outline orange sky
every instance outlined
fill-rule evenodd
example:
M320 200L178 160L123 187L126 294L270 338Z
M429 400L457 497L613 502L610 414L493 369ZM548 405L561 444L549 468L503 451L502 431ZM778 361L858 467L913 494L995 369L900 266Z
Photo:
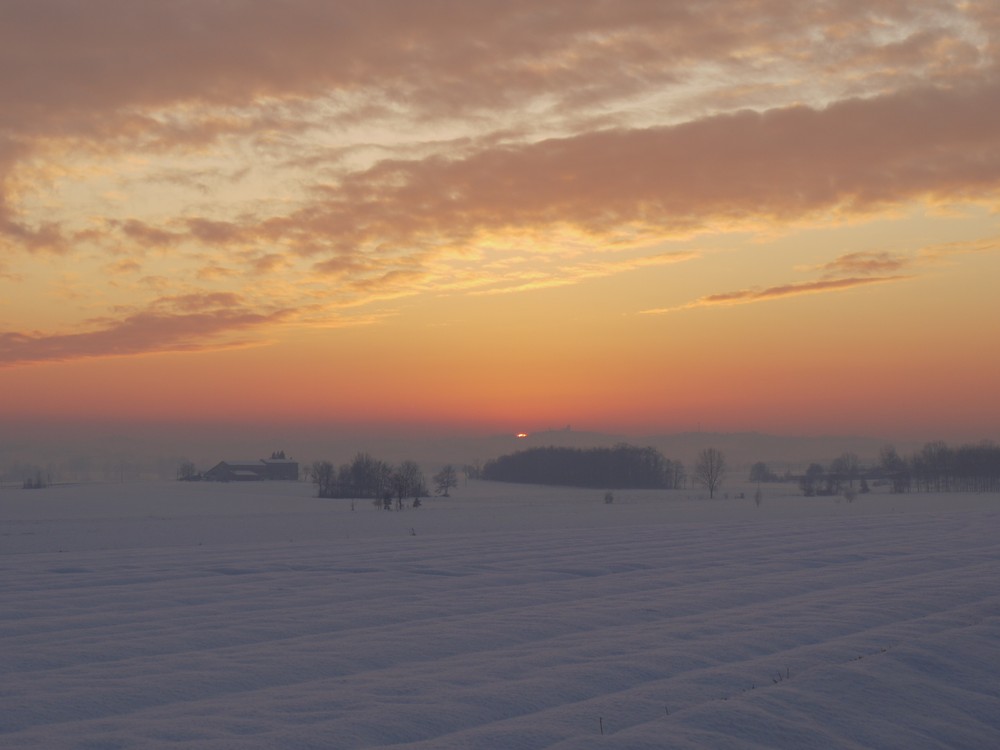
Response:
M554 0L550 2L168 2L13 0L0 6L0 415L11 421L36 418L430 425L485 431L563 426L644 433L697 429L958 439L1000 438L1000 293L1000 10L993 1L804 3L786 0L667 3Z

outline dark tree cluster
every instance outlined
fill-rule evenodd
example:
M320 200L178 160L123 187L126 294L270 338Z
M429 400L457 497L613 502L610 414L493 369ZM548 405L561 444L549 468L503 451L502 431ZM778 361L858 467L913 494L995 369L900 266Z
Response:
M202 474L197 469L194 463L189 460L183 460L177 470L177 479L181 481L199 481L203 479Z
M5 470L0 469L0 485L7 483L15 484L20 483L24 489L38 489L43 488L52 483L53 471L51 467L45 470L34 464L16 461Z
M336 467L330 461L317 461L310 468L311 479L317 486L318 497L328 498L372 499L388 508L395 497L398 507L402 507L403 499L411 496L415 501L428 494L423 474L418 465L412 461L404 461L398 466L393 466L362 451L349 463Z
M612 448L597 448L583 449L563 447L545 447L533 448L502 456L486 463L482 471L482 478L487 480L522 483L600 488L679 488L685 480L684 467L680 462L665 459L654 447L640 448L625 444L620 444Z
M953 449L942 442L933 442L925 445L921 451L911 456L902 469L903 476L915 490L930 492L1000 492L1000 447L991 442L964 445Z
M22 486L25 489L42 489L48 486L51 483L44 478L41 470L37 469L34 474L35 475L27 478L23 481Z

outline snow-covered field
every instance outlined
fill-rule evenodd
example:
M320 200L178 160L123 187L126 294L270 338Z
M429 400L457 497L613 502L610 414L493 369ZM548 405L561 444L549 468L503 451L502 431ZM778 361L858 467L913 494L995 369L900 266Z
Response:
M535 748L1000 748L1000 496L863 495L853 502L783 496L784 489L769 486L759 509L750 499L700 499L695 492L616 492L615 504L604 505L602 492L475 483L405 512L378 512L368 503L314 499L310 485L287 483L241 485L141 483L52 487L42 490L0 489L0 748L405 748L465 750Z

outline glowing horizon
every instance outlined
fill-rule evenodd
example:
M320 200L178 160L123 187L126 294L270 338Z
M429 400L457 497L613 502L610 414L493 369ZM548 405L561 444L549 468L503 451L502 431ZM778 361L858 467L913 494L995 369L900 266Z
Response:
M1000 351L994 344L1000 314L1000 16L988 2L840 3L813 8L789 0L661 5L560 0L545 5L445 3L432 9L392 2L267 4L79 3L14 1L0 7L0 94L5 104L0 149L0 409L7 420L341 423L516 433L569 423L586 430L651 434L691 429L1000 440Z

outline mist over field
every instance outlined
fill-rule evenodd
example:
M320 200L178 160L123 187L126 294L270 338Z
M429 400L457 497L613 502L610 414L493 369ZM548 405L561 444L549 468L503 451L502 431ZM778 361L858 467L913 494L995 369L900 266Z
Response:
M755 433L705 433L694 431L675 434L638 435L614 434L563 427L532 432L520 440L513 431L506 434L461 433L432 426L388 429L369 426L265 425L137 425L90 422L81 424L56 423L0 425L0 482L21 483L26 472L40 469L55 481L103 481L129 479L173 479L182 461L190 460L202 471L222 460L261 458L281 449L305 466L317 460L347 461L359 451L366 451L390 461L415 460L429 470L444 464L480 464L509 452L540 446L592 447L611 446L623 442L642 447L652 446L669 458L690 464L701 449L710 444L724 451L731 468L745 474L753 463L764 460L776 470L798 472L814 461L825 462L847 450L874 462L881 447L890 441L903 453L922 445L913 439L895 441L855 436L784 436Z

